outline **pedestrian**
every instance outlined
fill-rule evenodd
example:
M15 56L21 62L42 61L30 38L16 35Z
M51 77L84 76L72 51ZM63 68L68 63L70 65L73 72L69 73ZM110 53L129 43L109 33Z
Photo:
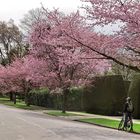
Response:
M131 126L130 131L133 131L133 127L132 114L134 111L134 109L132 101L130 97L127 97L126 100L124 107L123 112L125 116L124 124L124 128L126 128L128 124L128 121L130 121L130 128Z

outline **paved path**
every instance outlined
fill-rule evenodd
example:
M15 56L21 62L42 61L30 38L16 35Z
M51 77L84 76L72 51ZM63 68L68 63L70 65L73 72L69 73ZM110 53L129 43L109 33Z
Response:
M119 131L105 128L99 127L92 125L64 120L53 117L48 116L44 114L45 115L36 112L17 109L11 108L6 106L0 105L0 140L123 140L127 139L132 140L140 140L140 135L137 135Z
M76 114L79 116L60 116L60 117L71 120L76 120L88 118L104 118L109 119L116 120L120 121L122 117L120 116L111 116L99 115L86 113L80 112L67 111L67 112ZM140 124L140 120L134 119L133 118L133 122L139 124ZM47 112L46 113L50 111L48 109L47 111L43 111L44 113Z

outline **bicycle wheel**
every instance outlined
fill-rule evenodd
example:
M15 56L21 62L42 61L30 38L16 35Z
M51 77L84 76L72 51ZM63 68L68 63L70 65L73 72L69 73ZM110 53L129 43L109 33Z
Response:
M127 125L126 130L130 132L134 131L133 130L133 126L132 121L129 120L127 123Z
M119 124L118 126L118 130L123 130L124 128L124 120L122 119Z

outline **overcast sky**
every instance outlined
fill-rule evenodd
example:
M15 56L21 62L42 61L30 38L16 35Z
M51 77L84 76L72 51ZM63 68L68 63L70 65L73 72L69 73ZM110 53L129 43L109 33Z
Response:
M68 12L73 11L77 9L78 6L79 8L81 4L80 0L0 0L0 20L9 20L11 18L17 23L19 23L20 19L22 19L24 14L26 14L29 10L39 7L41 7L41 4L39 3L43 3L44 7L49 8L49 9L54 7L57 8L58 8L66 12Z
M26 14L29 10L34 9L38 7L41 7L41 3L43 4L45 8L49 8L50 9L54 8L58 8L63 11L68 13L69 12L76 11L83 3L79 0L0 0L0 20L3 21L9 21L7 20L12 19L14 20L16 24L20 24L20 20L23 18L24 14ZM97 31L101 31L101 32L106 34L114 32L112 31L115 30L119 30L118 25L114 25L116 26L108 26L104 28L96 28Z

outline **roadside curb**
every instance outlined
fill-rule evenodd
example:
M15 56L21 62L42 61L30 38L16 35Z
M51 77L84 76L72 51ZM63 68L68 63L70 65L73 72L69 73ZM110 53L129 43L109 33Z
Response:
M107 128L116 130L120 131L122 131L121 130L116 129L118 128L113 128L108 126L104 126L99 124L87 122L85 122L78 120L72 120L74 121L88 124L97 126ZM133 132L123 131L121 132L124 132L134 134L140 135L140 133L136 132Z
M110 129L113 129L117 131L120 131L128 133L140 135L140 133L136 132L132 132L119 130L117 128L113 128L108 126L104 126L99 124L87 122L84 122L78 119L71 119L66 117L60 116L62 117L58 116L55 116L47 114L47 115L52 116L55 118L57 118L68 121L75 121L76 122L88 124L97 126Z

